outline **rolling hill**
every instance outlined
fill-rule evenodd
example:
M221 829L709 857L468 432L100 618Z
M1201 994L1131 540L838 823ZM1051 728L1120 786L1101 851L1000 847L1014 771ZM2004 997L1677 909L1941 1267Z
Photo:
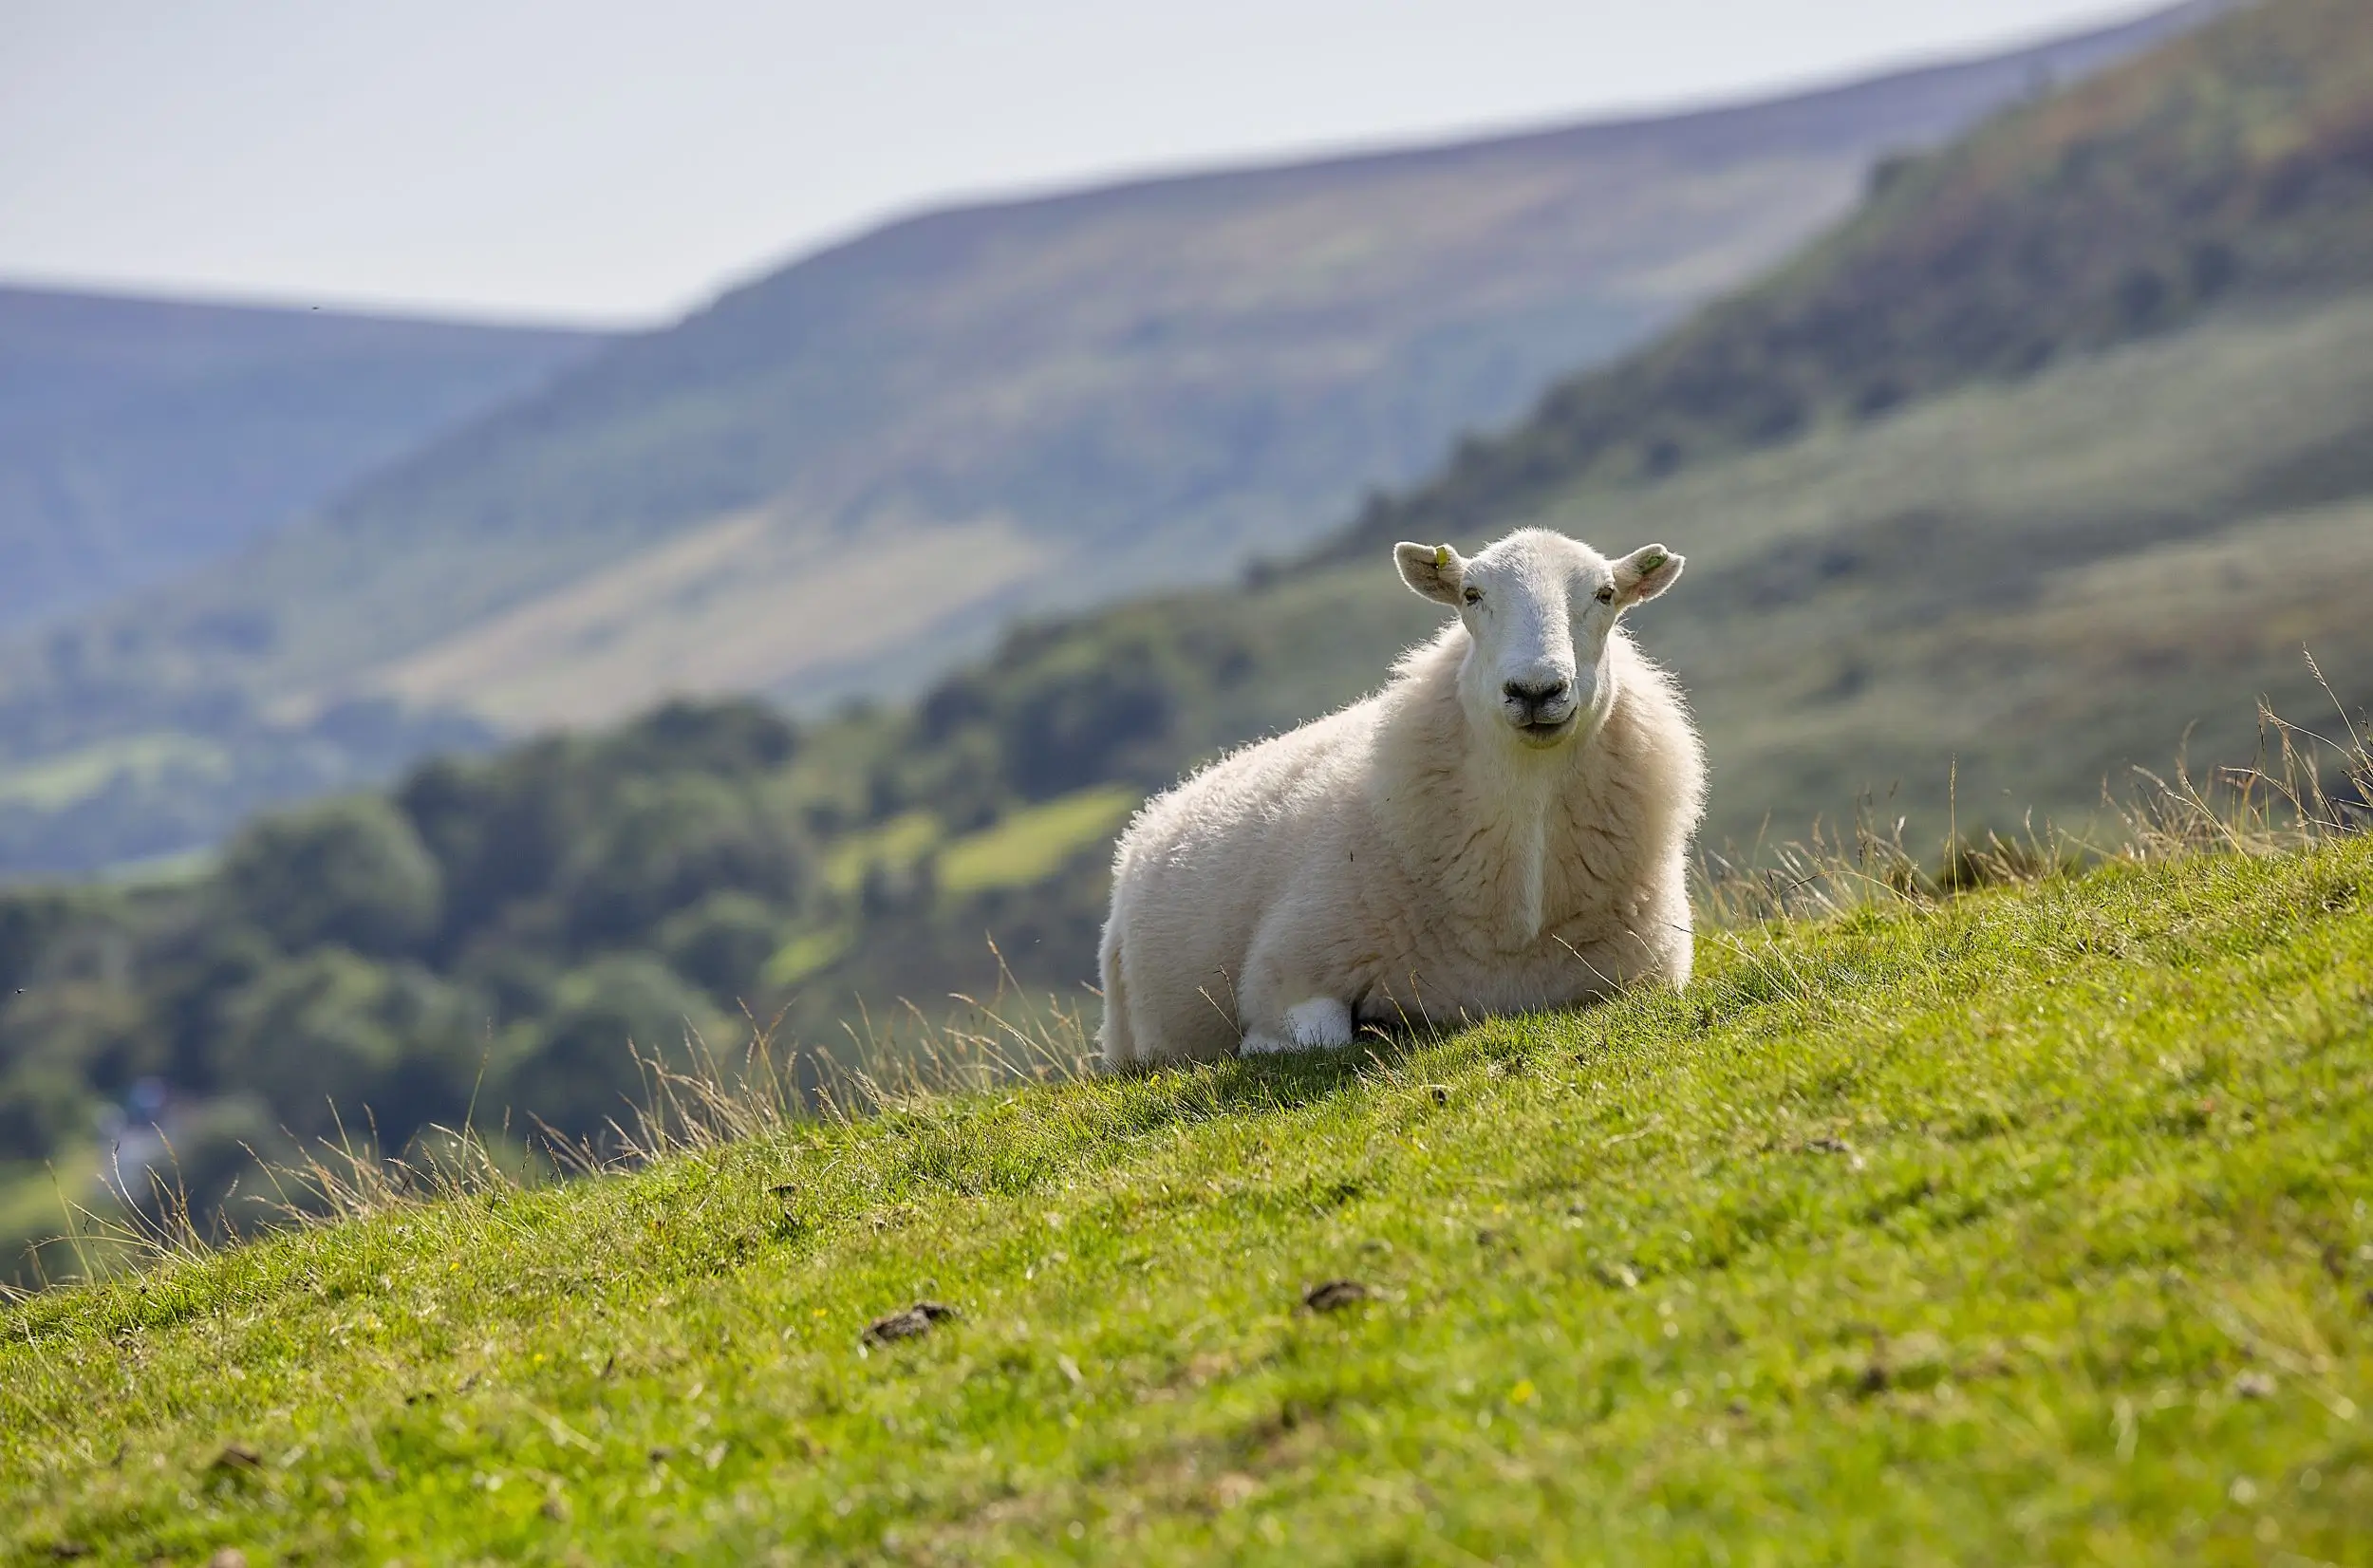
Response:
M1414 480L1457 434L1514 418L1554 376L1628 347L1709 295L1750 276L1851 205L1877 159L1942 140L2006 101L2120 57L2196 19L2195 6L2080 39L1765 103L1404 152L1176 178L919 215L756 279L673 327L618 345L544 390L419 451L234 563L86 620L74 630L84 663L175 685L233 686L284 714L372 694L458 707L511 727L616 718L672 691L769 690L815 706L840 694L910 691L1019 611L1076 607L1154 585L1224 578L1251 557L1298 551L1347 516L1364 487ZM19 661L12 680L39 686L47 672Z
M1981 381L2017 381L2069 357L2176 331L2218 308L2373 287L2373 53L2364 9L2338 0L2275 2L2177 39L2149 60L1998 121L1938 154L1891 163L1858 215L1779 271L1608 373L1569 377L1512 431L1462 448L1455 462L1396 503L1382 503L1341 543L1365 548L1405 532L1521 513L1591 480L1653 479L1704 456L1784 442L1826 425L1871 420L1916 397Z
M408 452L523 395L586 357L604 338L592 332L377 317L314 309L243 307L0 287L0 544L9 567L0 585L0 634L60 618L207 566L296 521Z

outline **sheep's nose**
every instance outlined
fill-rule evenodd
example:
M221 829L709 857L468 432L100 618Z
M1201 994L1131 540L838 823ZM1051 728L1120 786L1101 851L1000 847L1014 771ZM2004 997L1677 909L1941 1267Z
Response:
M1530 712L1557 703L1566 697L1571 683L1562 678L1540 681L1508 681L1504 686L1504 692L1507 699L1521 704Z

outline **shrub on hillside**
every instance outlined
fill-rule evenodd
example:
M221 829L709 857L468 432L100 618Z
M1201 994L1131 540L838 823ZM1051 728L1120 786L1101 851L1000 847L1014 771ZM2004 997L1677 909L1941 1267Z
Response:
M215 1081L269 1086L277 1114L298 1135L332 1135L342 1123L358 1131L374 1120L384 1125L390 1140L399 1143L422 1121L456 1115L467 1100L469 1064L457 1060L473 1036L467 1009L452 987L416 964L383 964L346 948L326 947L269 970L227 1001L213 1060Z
M435 933L441 908L440 869L404 813L383 796L359 795L262 819L235 838L226 855L221 887L228 905L293 954L334 943L365 954L387 956L414 951Z
M786 902L797 892L804 868L802 852L787 822L766 809L752 792L721 777L682 775L634 782L621 789L618 809L599 825L564 866L557 884L571 938L583 946L595 947L642 936L671 915L715 892L734 890L772 902Z
M730 889L713 893L663 922L658 932L658 948L675 971L705 988L721 1005L732 1006L737 1000L753 996L764 965L785 940L784 921L774 907L748 893Z

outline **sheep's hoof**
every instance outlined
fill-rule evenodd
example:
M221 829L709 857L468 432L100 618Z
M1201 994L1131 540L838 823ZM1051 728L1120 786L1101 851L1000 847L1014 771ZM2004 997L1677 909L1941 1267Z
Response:
M1350 1044L1354 1036L1353 1020L1349 1007L1339 999L1321 997L1306 1000L1288 1010L1286 1017L1287 1029L1297 1045L1308 1049L1336 1048Z

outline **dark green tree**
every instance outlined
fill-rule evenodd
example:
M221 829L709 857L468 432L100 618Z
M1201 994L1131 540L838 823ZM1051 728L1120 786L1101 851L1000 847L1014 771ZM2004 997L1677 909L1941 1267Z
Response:
M705 988L719 1004L730 1009L739 1000L754 1000L760 973L785 939L783 916L764 902L745 892L727 890L715 893L663 922L657 936L660 949L676 971Z
M601 822L563 869L559 888L571 936L584 947L597 947L645 937L668 916L719 890L737 890L771 903L787 903L798 889L802 856L790 822L765 809L753 790L701 774L633 781L620 790L617 808Z
M287 1128L301 1135L330 1135L341 1124L357 1136L374 1122L385 1148L399 1148L424 1121L458 1118L466 1107L475 1052L468 1008L453 989L416 965L380 963L346 948L325 947L273 967L230 999L215 1048L214 1074L218 1084L261 1094Z
M232 842L222 870L222 891L234 911L257 925L291 953L335 943L367 955L389 956L416 951L436 931L441 905L440 871L403 812L383 796L359 795L261 819Z

